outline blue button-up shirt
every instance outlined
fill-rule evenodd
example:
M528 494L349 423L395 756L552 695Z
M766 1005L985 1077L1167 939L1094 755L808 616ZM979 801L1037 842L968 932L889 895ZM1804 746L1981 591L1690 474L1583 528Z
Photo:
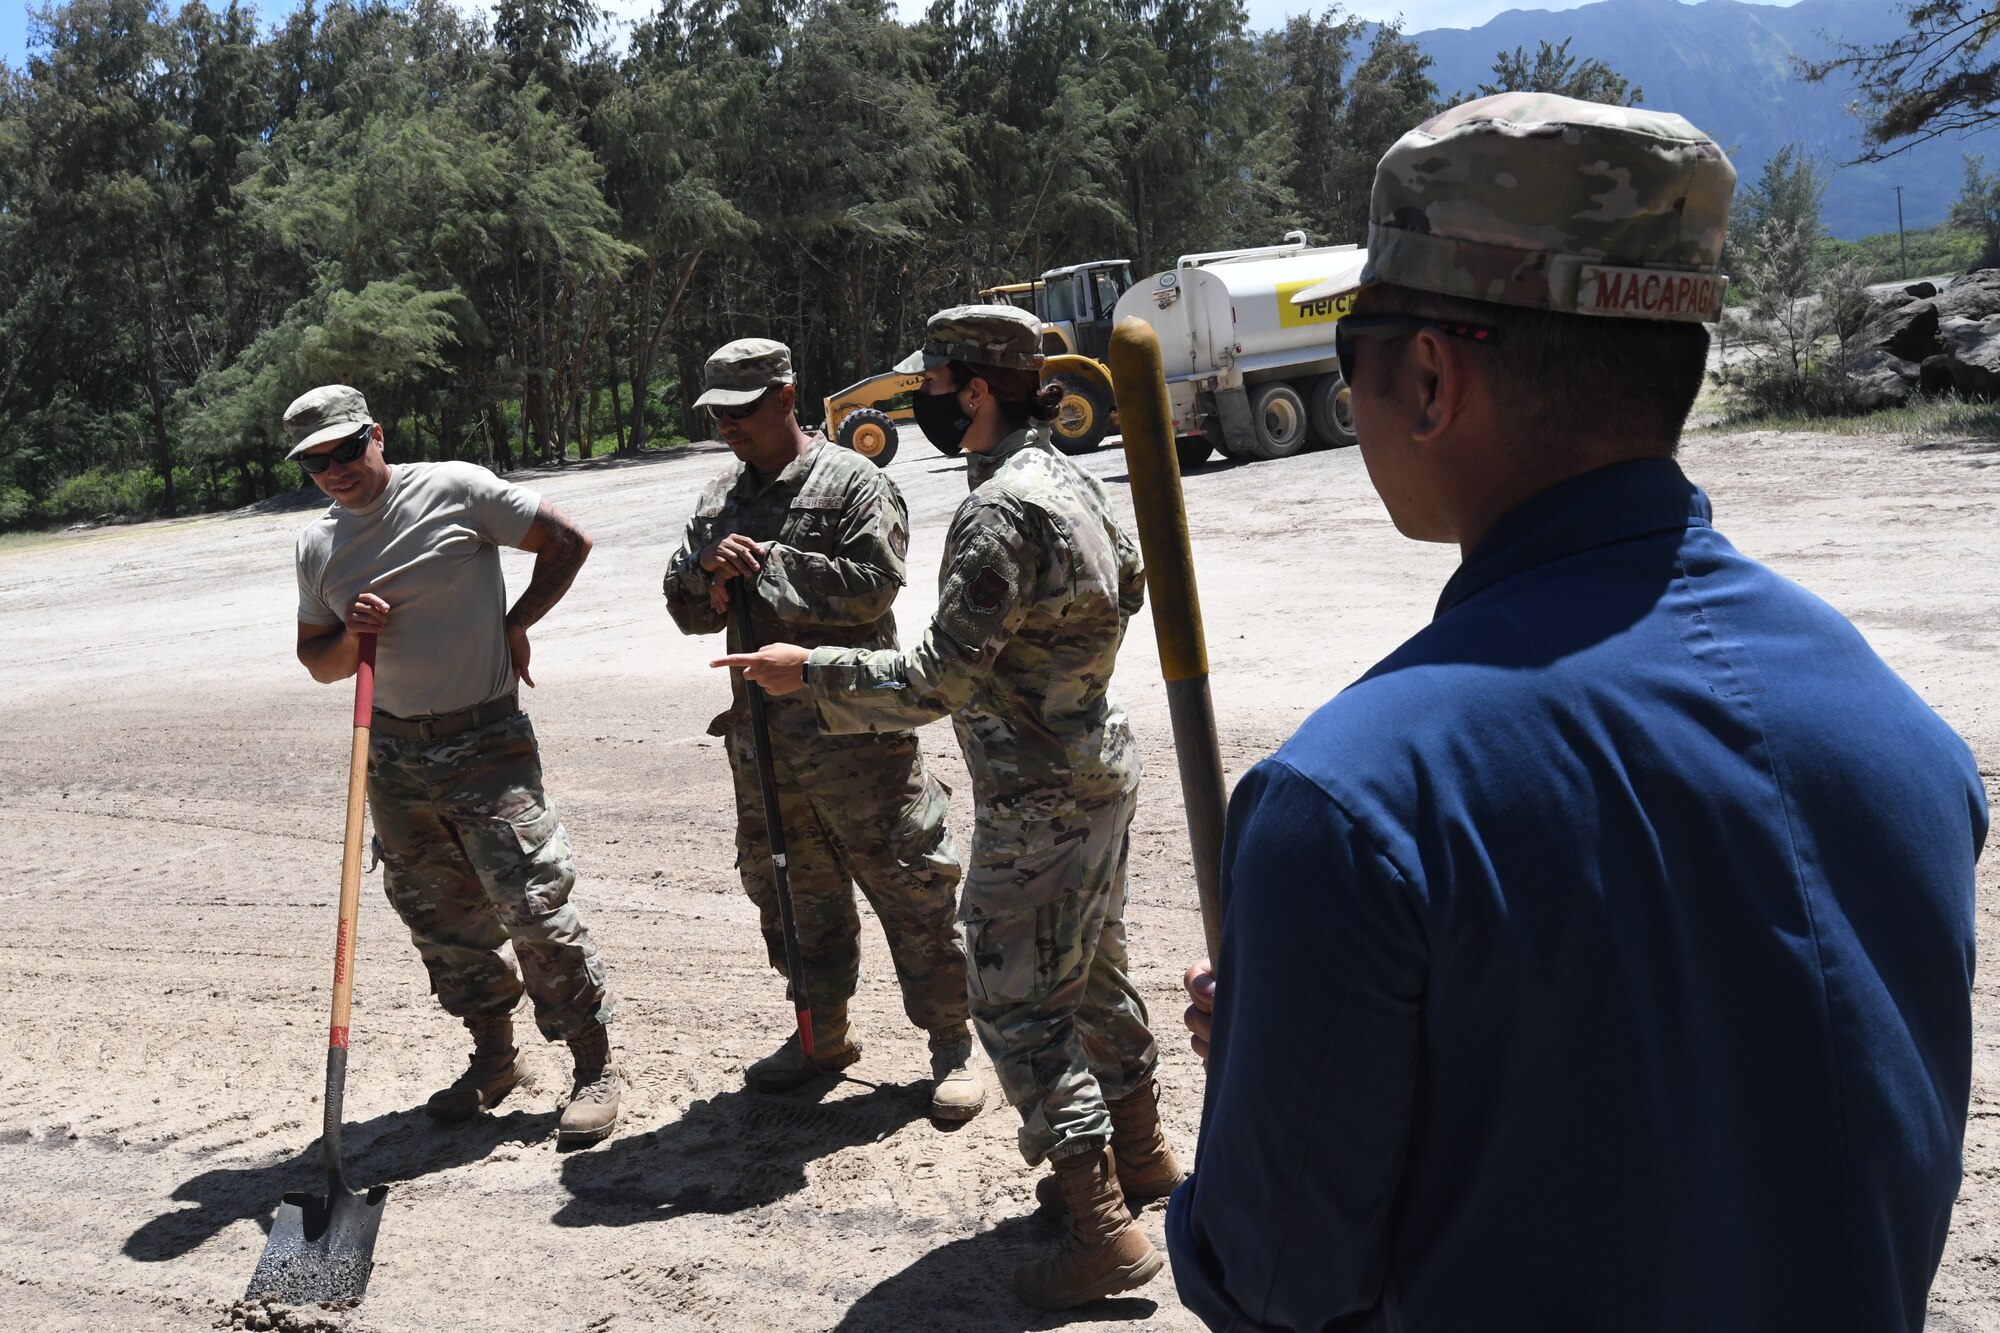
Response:
M1683 1333L1920 1329L1958 1186L1970 1074L1974 866L1987 827L1983 787L1968 748L1827 604L1740 554L1710 526L1708 499L1665 459L1620 464L1564 483L1508 513L1448 583L1433 623L1324 707L1278 753L1245 775L1230 803L1220 984L1196 1172L1171 1200L1167 1233L1181 1299L1213 1328Z

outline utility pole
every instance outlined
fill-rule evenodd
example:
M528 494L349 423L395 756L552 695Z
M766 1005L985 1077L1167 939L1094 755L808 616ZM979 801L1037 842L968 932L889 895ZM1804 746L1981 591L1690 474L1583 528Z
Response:
M1901 277L1903 281L1909 281L1908 265L1904 231L1903 200L1903 186L1897 185L1893 187L1897 198L1899 257Z

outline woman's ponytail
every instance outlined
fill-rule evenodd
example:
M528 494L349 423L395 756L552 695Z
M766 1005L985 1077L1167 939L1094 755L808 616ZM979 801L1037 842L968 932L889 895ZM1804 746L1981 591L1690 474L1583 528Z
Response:
M1032 400L1030 414L1036 423L1049 424L1057 420L1066 391L1064 384L1059 380L1049 380L1039 386Z

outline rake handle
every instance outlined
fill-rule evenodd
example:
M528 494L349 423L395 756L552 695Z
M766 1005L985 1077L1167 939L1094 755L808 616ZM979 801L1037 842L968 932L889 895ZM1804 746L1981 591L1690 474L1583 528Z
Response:
M760 787L771 854L773 880L785 946L787 972L802 1049L809 1060L814 1056L811 1007L805 984L788 873L787 849L775 774L765 694L760 686L745 677L743 681L750 715ZM750 653L761 647L753 633L749 608L748 580L738 577L730 599L731 616L735 624L739 652Z
M329 1033L322 1144L331 1189L345 1189L340 1143L353 988L353 969L358 911L366 787L373 705L377 634L364 632L359 637L352 739Z

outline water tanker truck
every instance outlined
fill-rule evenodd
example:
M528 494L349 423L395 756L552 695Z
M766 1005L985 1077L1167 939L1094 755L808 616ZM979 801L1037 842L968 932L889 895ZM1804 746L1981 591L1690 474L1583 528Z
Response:
M1066 453L1085 453L1101 445L1113 425L1114 398L1104 357L1115 322L1134 315L1155 327L1162 345L1181 466L1193 466L1215 449L1240 458L1280 458L1315 445L1331 448L1355 442L1349 400L1338 370L1332 327L1348 307L1348 298L1294 306L1291 297L1308 286L1358 273L1366 254L1353 245L1311 247L1304 232L1294 231L1279 245L1181 256L1172 269L1135 282L1127 260L1102 260L1050 270L1033 283L993 289L988 299L1032 299L1043 324L1044 373L1067 389L1052 441ZM895 449L897 420L908 415L899 396L915 388L915 377L873 376L827 399L827 434L884 464Z
M1355 443L1348 391L1339 373L1333 330L1352 297L1295 305L1293 295L1324 280L1358 275L1366 254L1353 245L1312 247L1302 232L1292 232L1282 246L1182 256L1175 267L1137 285L1118 300L1113 321L1134 315L1153 325L1161 342L1177 436L1202 438L1228 455L1252 458L1285 458L1314 444L1331 448Z

